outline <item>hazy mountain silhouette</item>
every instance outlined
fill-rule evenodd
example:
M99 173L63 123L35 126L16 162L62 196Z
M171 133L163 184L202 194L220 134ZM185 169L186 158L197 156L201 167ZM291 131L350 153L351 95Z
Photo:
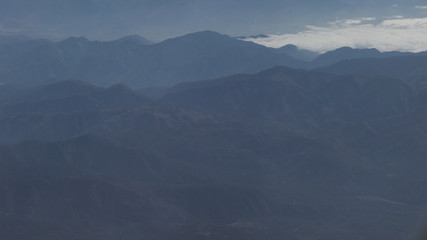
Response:
M355 49L348 47L343 47L322 54L317 57L313 60L311 64L313 68L319 67L323 67L339 62L343 60L349 60L363 58L383 58L396 56L415 55L414 53L404 52L393 51L389 52L381 52L375 48L369 49Z
M113 41L107 42L91 41L82 37L72 37L56 43L45 40L15 40L0 45L0 72L1 84L28 86L36 86L71 79L78 79L99 86L108 86L114 84L122 83L134 88L159 87L165 87L184 82L212 79L240 73L255 73L278 65L300 69L321 68L345 60L364 58L388 58L394 56L418 56L424 53L417 54L398 52L386 52L382 53L375 49L354 49L345 47L319 55L310 51L299 49L293 45L287 45L278 49L269 48L250 42L241 40L210 31L202 31L166 40L159 43L152 44L140 36L129 36Z
M296 59L309 62L313 60L320 55L318 53L303 49L299 49L297 46L290 44L289 44L275 50L279 53L281 53L286 54Z
M139 35L131 35L127 36L120 38L114 41L119 42L135 42L144 44L149 45L147 44L152 44L154 43L150 41Z
M241 72L253 73L277 65L285 65L293 67L298 67L305 64L284 54L279 54L266 47L250 42L242 41L210 31L204 31L175 38L156 44L147 45L147 42L139 37L131 36L109 42L98 42L85 39L72 37L57 43L48 42L30 47L16 43L15 50L7 50L5 54L1 54L2 50L0 48L0 76L3 83L34 85L43 84L55 81L69 79L79 79L96 85L105 86L118 83L125 83L133 87L162 86L169 86L181 82L215 78Z
M145 58L146 67L140 67L135 69L128 78L132 81L129 85L136 85L143 75L148 86L170 85L182 82L215 78L241 72L256 72L275 65L285 65L298 66L303 63L283 54L274 53L271 49L265 47L251 42L237 40L226 35L219 34L211 31L204 31L186 35L181 37L170 39L154 45L150 48L149 59Z

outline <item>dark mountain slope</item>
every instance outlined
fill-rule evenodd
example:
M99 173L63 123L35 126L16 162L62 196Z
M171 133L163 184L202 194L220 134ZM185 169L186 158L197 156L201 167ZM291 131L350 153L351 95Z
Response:
M13 142L30 139L57 140L77 136L86 133L108 119L135 108L143 108L152 104L150 100L122 85L114 85L108 88L96 87L80 81L71 80L19 91L12 94L0 106L0 127L2 134L0 138L3 142Z
M38 221L36 229L42 237L49 229L43 230L43 226L52 226L53 222L58 222L58 228L76 229L72 232L66 231L58 236L65 237L69 234L80 236L91 236L95 239L102 239L106 228L111 235L107 239L120 239L128 234L127 239L136 239L150 233L150 226L158 226L158 230L151 230L158 236L167 231L170 225L197 223L202 221L228 224L240 219L254 219L276 216L286 216L293 217L300 212L310 214L312 210L305 210L304 206L288 206L280 204L251 187L220 183L214 184L215 170L208 170L182 159L172 158L162 159L146 151L152 146L137 149L122 146L97 137L87 136L56 143L28 142L17 145L0 147L1 175L0 214L29 222ZM17 232L13 229L2 229L1 234L16 236ZM33 234L33 228L22 230L23 235ZM17 223L14 227L23 225Z
M323 119L329 121L337 117L348 120L365 120L390 116L404 112L415 105L415 94L410 86L403 81L396 79L379 77L375 78L361 78L353 76L337 76L323 73L289 69L281 67L277 67L254 75L240 75L218 80L192 83L177 86L171 89L169 94L163 97L163 101L179 106L204 111L214 111L221 114L244 114L248 117L268 119L280 119L285 121L304 122L311 122L322 123Z
M149 183L161 182L165 183L169 182L178 183L180 179L184 179L185 173L178 173L180 172L173 162L162 160L154 154L150 152L152 147L148 146L144 149L136 149L116 144L100 137L88 136L82 136L77 138L65 141L54 143L48 143L32 141L26 142L13 146L2 146L1 152L3 165L2 172L2 177L21 177L32 176L37 177L41 176L54 177L93 177L107 179L113 179L117 182L142 181Z
M2 224L0 228L2 239L30 238L36 239L137 239L143 236L149 236L154 233L158 234L160 226L167 231L168 219L178 219L182 218L168 213L168 206L159 204L160 202L149 197L115 184L92 178L42 177L2 179L0 186L2 206L0 212Z
M427 74L425 67L427 63L427 57L421 55L419 56L398 56L394 57L377 59L378 58L365 58L342 61L327 67L318 69L318 70L335 74L345 74L368 75L380 75L399 78L412 81L425 81Z
M337 76L314 72L299 71L283 68L275 68L255 75L242 75L219 80L186 84L175 87L162 100L176 106L202 111L213 112L219 116L236 119L236 121L259 121L257 127L263 127L268 123L271 127L274 122L285 129L297 130L316 139L324 139L329 145L320 147L327 153L343 151L350 155L343 157L328 155L322 158L320 152L311 149L306 152L316 152L316 158L327 160L319 165L303 165L305 160L301 159L287 167L291 169L301 165L301 169L308 170L312 167L320 172L321 166L329 166L324 169L336 169L332 172L346 172L346 167L332 160L341 158L351 159L357 155L361 157L350 160L354 165L349 168L353 169L362 168L350 174L357 176L368 174L361 178L356 177L365 190L372 194L381 194L385 197L401 201L399 193L393 193L390 183L400 178L409 178L413 180L401 182L401 192L405 189L413 189L425 171L409 170L422 165L426 141L423 140L426 133L422 112L425 107L425 90L398 79L382 77L369 77ZM281 146L285 152L276 152L267 147L275 146L273 141L265 144L268 150L263 150L263 156L270 152L275 156L285 156L293 151L285 147L289 142ZM255 150L265 145L258 141L251 149ZM305 176L308 180L316 177L314 171ZM414 201L420 201L425 192L416 197L412 194ZM420 118L415 125L407 123L416 117ZM363 163L367 159L372 160L369 164ZM298 159L297 155L291 158ZM301 142L295 146L303 145ZM279 139L275 139L279 145ZM300 170L295 170L300 174Z
M3 114L15 114L19 112L46 113L71 112L78 111L91 111L103 109L107 110L128 108L137 107L143 104L148 104L150 101L139 93L135 92L123 85L114 85L107 88L98 87L76 80L69 80L21 91L19 94L12 95L1 107Z
M406 82L400 79L385 77L340 76L320 72L277 67L252 75L237 75L214 80L181 84L171 88L163 98L153 103L124 87L101 88L73 81L17 92L5 106L8 110L0 123L2 140L10 144L0 146L0 204L0 220L9 224L0 233L12 239L20 233L43 237L51 230L56 238L127 239L281 239L285 237L296 240L313 238L336 239L405 239L425 209L425 168L427 125L425 110L427 92L421 83ZM12 206L24 206L21 213ZM19 142L28 139L50 140ZM64 210L55 211L56 207L64 205Z

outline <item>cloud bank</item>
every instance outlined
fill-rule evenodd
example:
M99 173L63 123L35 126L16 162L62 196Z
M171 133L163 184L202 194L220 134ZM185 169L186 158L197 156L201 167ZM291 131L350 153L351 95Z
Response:
M418 52L427 50L427 18L404 18L400 16L396 16L383 20L379 21L374 18L364 18L339 20L329 23L327 27L307 26L304 31L293 34L270 35L266 38L250 39L246 39L266 46L278 48L287 44L293 44L301 48L321 53L341 47L346 46L354 48L376 48L381 51L399 51Z

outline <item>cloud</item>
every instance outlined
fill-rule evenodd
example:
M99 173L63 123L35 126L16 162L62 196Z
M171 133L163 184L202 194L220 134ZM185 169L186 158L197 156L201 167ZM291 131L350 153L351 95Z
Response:
M361 24L364 23L374 21L377 19L373 17L369 17L367 18L349 19L338 20L331 22L329 22L329 25L334 26L344 26L344 27Z
M322 53L334 49L345 46L356 48L376 48L381 51L401 51L418 52L427 50L427 18L404 18L400 16L378 21L374 18L345 19L332 22L331 21L327 27L307 26L304 31L293 34L268 35L268 38L256 39L245 39L270 47L280 47L289 44L293 44L301 48Z
M427 6L415 6L416 9L422 9L427 10Z

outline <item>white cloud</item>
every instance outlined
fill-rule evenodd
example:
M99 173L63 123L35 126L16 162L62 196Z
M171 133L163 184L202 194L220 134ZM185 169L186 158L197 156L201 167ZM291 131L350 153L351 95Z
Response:
M395 51L393 50L416 52L427 50L427 18L404 18L395 16L377 23L375 18L344 19L332 22L326 27L311 26L307 26L305 31L294 34L269 35L269 38L255 39L246 39L270 47L280 47L289 44L293 44L303 49L315 51L320 53L345 46L356 48L376 48L382 51Z
M373 17L368 17L370 18L364 18L352 19L348 19L338 20L331 22L329 22L329 25L334 26L341 26L346 27L348 26L361 24L367 22L375 21L377 19Z
M416 9L422 9L427 10L427 6L415 6Z

